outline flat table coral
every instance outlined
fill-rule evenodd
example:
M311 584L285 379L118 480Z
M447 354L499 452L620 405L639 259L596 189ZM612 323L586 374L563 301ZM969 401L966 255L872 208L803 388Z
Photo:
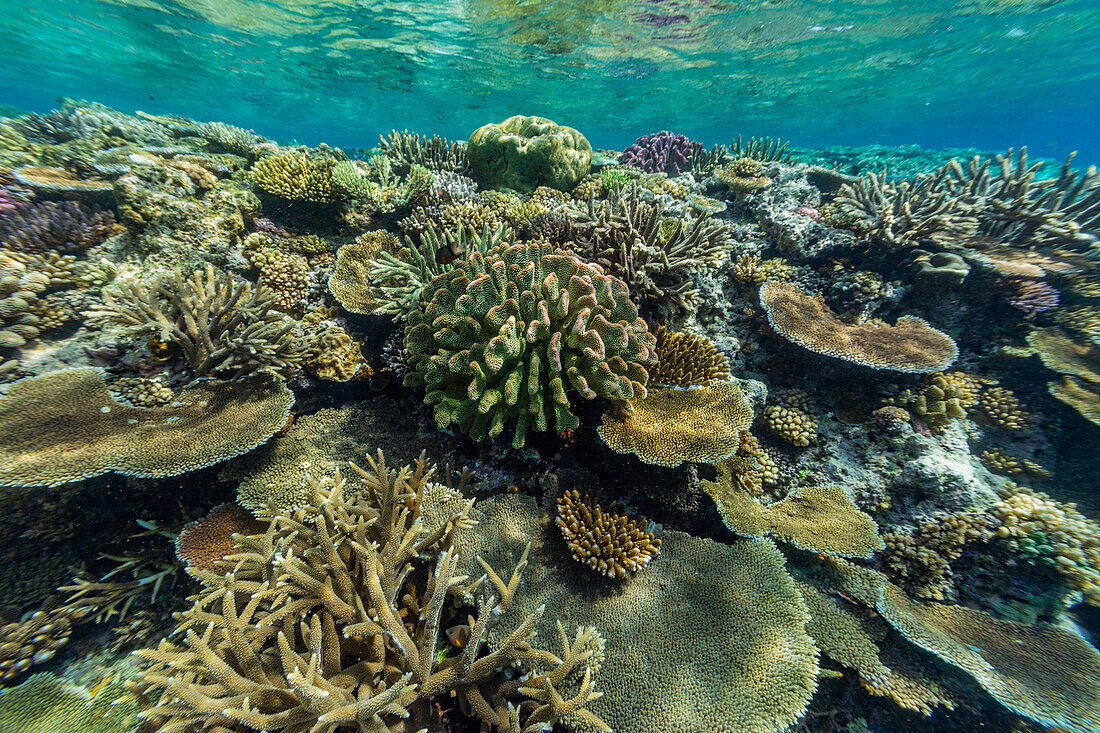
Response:
M847 324L825 305L824 298L806 293L791 283L772 280L764 283L760 290L761 303L771 325L781 336L813 352L841 359L872 368L912 373L925 373L945 370L958 357L958 349L954 341L946 334L933 328L921 318L903 315L894 326L873 323Z
M600 437L610 448L620 453L632 453L645 463L668 466L677 466L685 462L708 463L724 459L736 453L740 446L740 436L752 423L753 411L740 387L730 382L717 382L712 385L687 389L671 388L652 388L646 397L633 399L624 405L614 406L604 413L598 431Z
M289 390L266 374L231 382L206 381L181 392L173 403L165 407L137 408L119 403L111 396L102 371L91 367L56 371L16 382L0 400L0 486L53 486L113 471L130 476L167 477L202 468L252 450L285 425L295 398Z

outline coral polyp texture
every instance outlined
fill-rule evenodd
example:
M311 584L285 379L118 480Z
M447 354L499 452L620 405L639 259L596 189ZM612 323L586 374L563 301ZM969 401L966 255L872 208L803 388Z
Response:
M574 128L558 124L544 117L516 115L498 123L484 125L473 132L466 147L466 155L474 174L491 188L507 188L529 193L541 185L563 191L569 191L589 172L592 156L592 147L588 140Z
M313 157L303 152L289 151L262 158L254 164L250 171L251 178L259 187L282 198L320 203L328 203L337 200L343 193L333 177L333 169L337 161L326 157Z
M702 144L691 140L684 135L667 131L662 131L657 133L641 136L620 154L618 160L621 164L636 167L648 173L664 173L670 176L676 176L691 168L693 156L705 148Z
M822 297L806 293L793 284L779 281L767 281L760 288L760 299L770 324L781 336L811 351L872 368L914 373L942 371L954 363L958 355L958 347L950 336L932 327L923 319L912 316L901 316L893 326L874 323L850 324L841 320L828 307Z
M753 410L739 386L729 382L718 382L712 385L687 389L650 387L649 394L611 408L603 414L598 431L600 438L613 450L620 453L632 453L645 463L667 466L677 466L685 462L709 463L729 457L736 453L741 445L740 436L753 422Z
M187 524L175 538L176 557L195 570L217 572L217 562L236 552L234 534L249 535L260 534L265 527L250 512L233 501L216 507L204 517Z
M604 509L589 493L572 489L565 492L558 501L558 515L555 522L560 529L574 559L609 577L623 578L641 570L658 554L661 541L648 531L646 523Z
M698 385L705 385L728 378L730 374L728 358L705 336L684 332L673 332L661 325L654 329L656 341L657 365L649 370L652 381L662 384L687 387Z
M99 243L113 233L114 216L108 211L93 209L75 202L62 202L42 201L29 206L15 207L0 218L0 248L29 252L68 252L82 250Z
M454 425L478 441L501 434L509 417L517 419L512 445L523 446L527 430L546 431L551 421L558 432L578 427L580 421L571 410L569 392L590 400L597 396L620 401L646 395L647 368L656 361L653 336L649 334L622 282L574 256L549 246L520 244L495 248L484 254L475 252L426 286L421 305L410 314L405 339L411 370L404 380L407 385L426 387L425 404L435 405L435 418L440 427Z
M154 477L172 476L205 467L246 452L264 442L286 423L294 398L292 392L266 374L232 382L203 382L181 392L169 406L137 409L118 402L110 395L102 370L76 367L18 381L0 399L0 486L53 486L113 471L131 476Z

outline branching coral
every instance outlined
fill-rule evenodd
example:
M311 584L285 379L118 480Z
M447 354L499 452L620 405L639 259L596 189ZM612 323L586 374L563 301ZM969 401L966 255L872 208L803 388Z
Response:
M992 386L984 390L979 399L979 405L983 418L993 424L1008 430L1018 431L1026 428L1030 422L1031 417L1023 408L1019 401L1012 392L1002 387Z
M730 382L717 382L710 386L687 389L669 388L651 388L648 395L611 408L603 414L597 433L609 447L620 453L632 453L645 463L668 466L677 466L685 462L713 462L734 455L741 445L740 436L752 423L753 411L740 387Z
M574 559L609 577L626 577L641 570L658 554L661 541L647 530L646 523L606 510L586 492L582 495L577 489L565 491L558 501L558 516L555 521L562 533Z
M324 203L336 201L343 194L333 177L333 171L336 161L329 157L311 156L305 152L291 151L263 157L252 166L250 173L254 182L268 192L288 199Z
M967 415L967 410L978 403L980 390L987 380L962 372L950 372L931 374L923 391L913 399L913 410L932 425L944 425L952 419L964 419Z
M775 161L785 163L793 162L793 153L788 151L789 142L780 143L779 138L764 137L758 139L754 137L744 143L740 135L732 141L728 149L728 154L734 158L749 158L764 162L770 162Z
M815 419L805 412L797 408L774 405L766 408L763 414L769 429L793 445L799 447L806 447L817 435L817 423Z
M445 171L465 173L470 167L466 157L466 141L448 141L436 135L430 137L417 135L406 130L400 132L395 130L385 137L380 137L379 145L384 155L388 157L393 165L395 174L406 175L413 165L419 165L433 171Z
M699 385L706 385L729 377L729 360L706 336L683 332L671 332L663 326L658 326L654 331L658 361L656 367L650 369L650 378L658 383L685 387Z
M62 253L85 249L100 242L113 232L113 215L109 212L92 209L75 202L59 202L43 201L27 206L16 207L0 218L0 246L6 249L28 252L53 252Z
M430 187L434 180L430 170L418 164L413 164L404 178L397 176L392 169L390 159L383 155L374 155L365 163L358 161L340 161L333 166L331 176L337 186L350 198L364 201L374 210L380 212L390 212L409 203L413 198Z
M234 154L252 158L256 157L257 149L260 145L269 141L252 131L220 122L208 122L198 125L198 134L203 138L224 150Z
M735 278L742 283L760 285L769 280L791 280L796 271L784 258L775 258L763 261L758 254L742 254L737 257L734 263L733 272Z
M958 512L922 524L910 533L893 532L884 535L885 548L883 559L888 575L915 596L943 601L951 583L950 563L960 557L966 544L987 541L992 535L993 520L989 515L979 512Z
M208 466L253 449L266 440L286 423L294 397L290 391L265 374L231 382L203 382L181 392L170 406L150 408L129 407L113 400L100 369L78 368L52 372L16 382L0 400L0 486L53 486L113 471L131 476L156 477L171 476Z
M265 286L254 288L250 282L237 280L208 266L205 272L197 271L187 280L175 275L155 286L146 286L133 281L118 283L104 292L104 307L91 316L122 326L130 333L156 337L160 342L176 344L197 376L215 375L231 371L238 377L261 369L284 373L294 372L304 358L303 345L291 335L296 323L274 310L277 295Z
M36 611L25 619L0 626L0 688L6 687L22 676L31 666L48 662L62 646L68 643L74 622L79 621L84 615L84 608L77 606L65 606L47 611Z
M785 338L811 351L873 368L915 373L942 371L957 359L958 350L953 340L946 334L933 328L922 319L911 316L901 316L894 326L873 323L849 324L842 321L826 305L823 298L805 293L793 284L773 280L764 283L760 291L761 303L773 328Z
M668 131L662 131L657 133L641 136L620 154L618 159L619 163L636 167L648 173L664 173L670 176L677 176L691 167L693 156L705 151L704 146L700 143L690 140L686 136Z
M433 722L432 698L452 693L488 726L532 733L564 719L606 732L607 726L584 706L601 695L592 690L591 648L584 650L590 636L580 632L561 657L531 646L529 642L543 609L527 612L491 652L484 649L492 631L508 619L527 560L520 556L507 582L483 561L481 578L472 582L456 572L462 535L476 523L468 516L474 501L460 502L430 530L421 519L421 507L434 469L424 460L396 471L389 468L380 454L367 471L353 467L366 484L357 499L345 494L341 474L325 484L311 483L309 505L291 514L277 513L265 534L238 538L240 549L229 572L196 572L204 587L179 624L184 644L166 642L140 653L152 663L138 686L141 693L161 692L158 703L141 714L161 731L201 727L334 731L422 730ZM475 596L483 602L476 620L471 619L471 639L460 654L443 658L438 652L451 607ZM498 670L521 663L537 670L522 680L505 680ZM557 690L571 676L583 677L577 696L564 700ZM513 708L512 699L528 697Z
M426 403L435 405L436 420L441 428L454 424L478 441L501 434L509 417L518 418L512 445L522 447L527 429L546 430L551 416L558 432L579 426L579 420L570 410L569 389L589 400L599 396L619 401L645 395L646 367L655 363L654 340L628 297L624 283L572 255L549 246L517 244L473 253L425 287L421 303L410 315L405 341L412 370L405 378L405 385L427 387Z

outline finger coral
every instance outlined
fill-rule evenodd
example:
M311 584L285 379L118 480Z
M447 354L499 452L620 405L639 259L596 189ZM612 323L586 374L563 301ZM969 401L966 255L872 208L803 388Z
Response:
M651 388L647 396L633 399L621 406L614 406L603 414L597 433L609 447L619 453L632 453L645 463L668 466L677 466L685 462L707 463L717 461L735 454L741 445L740 436L752 423L753 411L739 386L729 382L717 382L713 385L688 389L670 388Z
M411 371L403 380L407 386L426 386L425 404L435 405L436 420L441 429L453 424L478 441L501 434L508 418L517 417L513 446L522 447L527 430L546 431L551 416L557 431L578 427L579 419L570 411L569 390L589 400L599 396L614 400L627 400L646 394L647 368L655 362L654 343L621 281L570 254L549 246L516 244L473 253L425 287L421 304L410 314L405 339Z
M100 369L75 367L17 381L0 400L0 486L53 486L113 471L131 476L160 477L177 475L222 461L251 450L265 441L286 423L294 397L290 391L266 374L232 382L203 382L180 393L169 407L137 408L118 403L111 395Z
M205 272L197 271L188 279L173 276L156 285L148 286L132 281L117 284L104 291L104 306L90 314L93 318L123 326L129 333L156 337L159 341L176 345L195 374L200 376L215 375L231 371L238 377L261 369L284 373L293 372L304 359L303 345L290 334L297 324L274 309L278 295L264 286L254 288L251 282L237 280L208 266Z
M884 535L885 549L882 558L888 575L912 594L918 597L942 601L950 590L952 577L950 563L960 557L967 544L987 541L992 535L993 517L981 512L957 512L922 524L909 533L894 532Z
M658 554L661 542L648 531L645 523L625 516L604 510L587 492L582 495L576 488L565 492L558 501L558 515L555 521L562 533L574 559L609 577L626 577L641 570Z
M57 650L68 643L72 630L72 624L84 615L83 608L64 606L50 611L36 611L25 619L0 626L0 688L8 686L24 674L31 666L45 663L54 657Z
M841 359L872 368L914 373L925 373L944 370L958 357L957 345L948 335L933 328L921 318L903 315L894 326L874 323L850 324L843 322L827 306L822 297L808 294L793 284L772 280L764 283L760 290L760 300L771 325L781 336L813 352Z
M671 332L663 326L658 326L654 332L656 341L657 365L649 370L651 380L661 384L685 387L699 385L706 385L729 377L729 362L726 356L705 336L683 332Z
M764 409L764 417L769 429L793 445L799 447L807 447L817 434L817 424L813 417L798 408L779 406L769 406Z
M405 176L413 165L420 165L432 171L465 173L469 166L466 154L467 143L463 141L449 141L436 135L429 137L406 131L393 130L388 136L380 137L379 147L390 160L396 174Z
M993 386L984 390L979 399L979 405L983 417L991 423L1008 430L1018 431L1026 428L1030 421L1030 416L1023 408L1020 402L1011 391L997 386Z
M311 482L309 504L292 514L276 513L266 533L239 538L232 572L196 572L203 585L193 607L180 616L180 643L162 641L159 647L138 652L152 663L135 687L142 695L160 693L155 705L141 714L161 732L199 728L336 731L423 730L432 722L434 698L455 695L466 710L483 718L487 727L506 727L510 703L523 718L524 730L545 729L564 719L605 732L608 727L585 706L601 696L592 688L591 648L583 648L595 632L579 633L575 645L567 642L560 658L529 643L543 610L528 611L492 651L485 648L490 633L503 622L509 622L527 557L513 559L507 582L487 563L473 583L456 571L462 538L475 523L468 517L474 500L454 502L431 529L420 517L434 468L423 459L396 471L388 467L380 452L365 471L353 465L366 487L355 499L344 492L345 481L338 473L324 483ZM470 624L470 641L457 655L439 655L443 625L458 607L475 598L485 602ZM566 679L583 678L575 697L564 699L557 693ZM506 679L500 670L524 663L533 671L521 679Z
M333 171L336 161L330 158L314 156L298 151L290 151L267 156L256 162L250 170L251 179L261 188L268 192L287 199L324 203L334 202L343 194L333 177Z

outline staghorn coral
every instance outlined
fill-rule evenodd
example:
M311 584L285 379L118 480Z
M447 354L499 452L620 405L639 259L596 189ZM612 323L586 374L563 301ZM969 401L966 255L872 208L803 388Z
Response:
M405 339L411 370L403 382L408 386L426 386L425 403L435 405L436 422L442 429L454 424L478 441L501 434L508 418L518 417L512 446L522 447L527 429L547 430L551 415L556 431L577 428L580 420L570 411L569 388L588 400L598 396L621 401L645 395L646 368L655 362L654 341L627 295L625 284L596 267L549 245L498 245L484 254L475 251L425 287L420 305L410 314Z
M7 732L34 733L119 733L133 730L137 724L138 704L133 698L126 695L123 683L106 679L92 691L71 687L50 672L35 674L17 687L0 692L0 730Z
M648 531L646 523L620 514L606 511L586 492L582 495L577 489L565 491L558 501L558 515L554 521L560 529L573 558L608 577L627 577L643 569L659 552L661 541Z
M132 408L113 400L100 369L76 367L16 381L0 401L0 486L53 486L113 471L131 476L154 477L172 476L204 467L246 452L263 443L286 423L294 397L288 389L264 374L232 382L202 382L181 392L169 407Z
M379 147L392 164L396 175L406 175L413 165L419 165L436 172L445 172L466 173L469 167L466 152L467 143L463 141L449 141L437 135L430 137L418 135L405 130L400 132L395 130L385 137L380 137Z
M908 592L921 598L943 601L951 586L951 562L960 557L967 544L984 542L992 537L994 522L991 516L981 512L958 512L923 523L910 533L894 532L882 535L886 546L881 559L891 580L902 585Z
M18 207L0 217L0 244L4 249L28 252L50 252L65 253L86 249L102 241L114 232L114 217L110 212L90 208L76 202L62 202L42 201L31 205Z
M788 152L789 142L780 143L779 138L763 137L758 139L754 137L745 142L740 135L728 146L728 155L734 158L748 158L764 162L775 162L788 163L793 162L793 152Z
M868 558L884 547L875 523L869 516L858 509L843 487L835 485L818 485L795 489L782 500L766 506L761 504L733 480L733 466L724 461L716 465L717 481L700 480L700 485L714 500L725 525L736 534L747 537L770 536L804 550L848 557Z
M920 318L902 315L893 326L873 323L851 324L843 322L826 305L823 298L805 293L793 284L773 280L764 283L760 290L761 303L773 328L783 337L811 351L876 369L885 369L913 373L939 372L951 365L958 356L958 350L953 340L946 334L933 328Z
M487 228L494 230L509 225L504 212L484 203L479 199L462 199L455 202L432 206L416 206L409 216L398 222L404 232L422 238L429 230L444 235L456 235L479 232Z
M267 156L256 162L249 171L252 179L261 189L286 199L308 201L318 203L332 203L341 197L342 191L334 179L332 171L337 162L331 158L311 155L300 151L290 151Z
M730 375L728 358L705 336L683 332L671 332L663 326L658 326L654 331L656 342L657 365L649 370L651 380L660 384L686 387L698 385L708 385L716 381L727 379Z
M740 387L730 382L717 382L712 385L687 389L669 388L651 388L648 395L612 407L602 415L598 434L611 449L619 453L632 453L645 463L668 466L677 466L685 462L709 463L733 456L741 446L740 435L752 423L753 411Z
M508 188L522 192L530 192L541 185L562 191L569 191L589 172L593 149L588 140L576 129L555 123L544 117L516 115L501 122L484 125L472 133L466 148L466 155L473 173L491 188Z
M407 175L402 179L393 173L389 157L382 155L374 155L365 163L358 161L340 161L332 167L332 179L348 198L365 201L375 212L390 212L409 203L414 197L429 189L435 178L427 168L417 164L412 165Z
M144 695L161 691L157 704L141 714L160 731L219 726L224 729L312 730L318 733L425 729L434 718L433 698L452 694L490 727L533 732L563 720L607 732L607 726L584 706L601 695L592 690L593 630L580 630L572 644L561 627L562 657L529 644L542 610L529 611L494 649L481 656L490 633L511 615L526 557L517 559L507 583L486 563L480 580L465 584L468 576L456 573L461 537L476 523L468 517L474 501L461 502L430 530L420 517L433 469L423 457L413 466L390 470L380 452L366 471L352 466L366 484L358 499L346 495L340 473L324 484L311 482L309 505L291 514L275 514L265 534L239 538L231 572L196 572L204 587L179 622L183 644L167 642L138 653L153 663L135 687ZM483 602L463 652L450 657L437 654L448 607L476 598ZM498 670L524 662L532 673L521 680L505 680ZM576 696L564 700L557 691L569 678L582 678ZM512 699L528 698L512 707Z
M198 135L220 149L230 153L254 159L259 153L258 148L269 141L251 130L238 127L221 122L206 122L198 125Z
M1019 431L1025 429L1030 422L1031 417L1023 408L1019 401L1012 392L1004 388L996 386L991 386L982 391L978 402L983 418L992 424L1008 430Z
M817 424L813 417L798 408L779 406L769 406L762 412L769 429L793 445L799 447L805 447L816 437L817 429Z
M1100 392L1087 386L1079 380L1069 376L1063 376L1061 382L1048 382L1048 392L1052 396L1076 410L1082 417L1096 425L1100 425Z
M494 566L520 556L530 542L522 593L514 602L515 618L507 619L489 634L490 649L503 646L523 614L545 605L545 614L532 628L542 635L556 635L553 618L559 614L581 624L597 626L607 640L599 676L604 695L588 707L616 731L742 733L779 733L799 718L816 685L816 651L805 633L806 609L783 566L784 560L771 540L747 540L728 545L670 530L654 531L661 541L660 554L626 584L594 584L585 579L592 571L573 562L561 563L560 539L552 535L551 520L531 496L503 495L480 502L469 514L480 525L466 540L459 561L460 573L480 573L477 557ZM448 491L442 509L452 511L464 501Z
M264 524L257 520L252 513L235 502L230 502L216 506L204 517L189 523L181 529L175 540L175 556L190 569L197 571L218 572L217 562L235 553L236 545L234 534L247 536L261 533L264 529Z
M700 143L690 140L686 136L668 131L660 132L641 136L617 157L620 164L636 167L648 173L663 173L669 176L677 176L691 168L693 156L704 151L704 146Z
M187 280L175 275L154 286L146 286L133 281L119 282L104 291L104 306L90 314L92 318L119 325L134 335L154 336L160 341L178 346L191 369L199 376L216 375L230 371L239 376L262 370L289 373L295 371L304 358L303 345L290 334L297 324L273 309L278 298L274 291L262 286L254 288L248 281L238 281L208 265L205 273L197 271Z
M575 249L602 266L611 274L624 280L636 298L644 298L681 305L689 303L697 293L689 279L690 273L704 266L720 264L726 255L732 235L724 224L707 216L676 219L668 232L662 232L663 205L640 200L638 186L633 184L621 192L613 191L607 200L597 202L593 197L573 221Z

